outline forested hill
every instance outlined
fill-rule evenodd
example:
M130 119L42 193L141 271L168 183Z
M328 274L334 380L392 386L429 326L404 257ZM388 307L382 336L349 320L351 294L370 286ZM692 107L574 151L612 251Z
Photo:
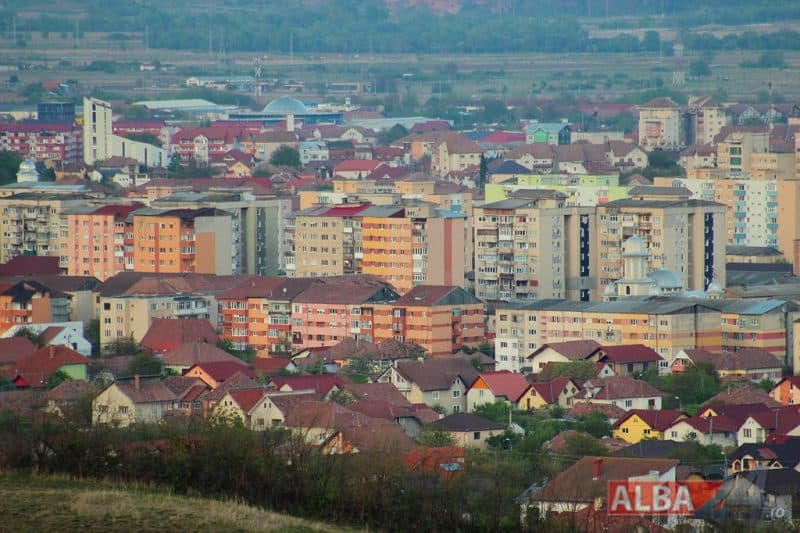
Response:
M746 32L746 36L697 38L694 28L706 24L736 25L800 19L800 3L795 0L772 0L763 3L750 0L541 0L373 0L287 0L280 2L269 0L143 0L119 3L105 0L5 1L0 9L0 30L8 36L14 23L18 32L30 31L72 33L77 26L79 32L117 32L126 38L142 39L146 32L150 48L195 50L220 49L231 51L287 52L290 48L297 53L430 53L648 51L654 42L628 34L596 38L589 35L588 24L598 29L623 30L668 27L683 29L682 39L695 48L728 48L800 49L800 34L785 30L766 36Z

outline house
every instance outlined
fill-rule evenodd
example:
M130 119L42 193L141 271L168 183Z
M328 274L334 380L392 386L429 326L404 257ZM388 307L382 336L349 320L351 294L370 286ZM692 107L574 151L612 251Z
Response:
M557 343L550 343L544 344L533 352L526 358L533 374L539 373L548 363L564 363L576 361L586 360L599 353L602 347L600 344L592 340L577 340Z
M769 392L770 397L782 405L795 405L800 404L800 376L792 376L781 379Z
M569 443L575 439L591 437L588 433L570 429L559 432L551 439L542 444L542 448L552 452L562 452ZM629 445L627 442L620 439L612 438L601 438L600 443L610 452L615 452Z
M117 427L124 427L137 423L153 423L162 420L164 416L172 407L177 397L161 380L155 379L142 380L138 375L131 380L119 380L114 382L101 392L92 402L92 425L111 425Z
M697 414L702 417L713 417L722 416L732 419L736 425L736 443L739 445L747 443L755 443L764 442L770 432L774 430L780 417L780 413L776 410L771 410L764 404L744 404L742 405L717 405L701 408Z
M279 374L283 372L291 373L295 373L298 371L298 367L291 359L282 357L256 357L250 362L257 376L271 376Z
M726 388L708 400L702 405L707 406L734 405L763 404L771 408L779 407L781 404L771 397L769 393L760 388L755 387L748 383L729 383Z
M736 438L740 424L727 416L694 416L679 419L663 430L662 437L671 441L684 442L697 442L703 445L718 445L724 448L736 445Z
M776 439L772 439L768 442L755 444L745 444L741 445L727 456L727 462L729 466L730 474L759 470L778 468L787 468L797 470L800 466L800 437L783 437Z
M571 126L565 122L557 123L546 123L532 122L526 126L525 132L526 136L525 140L526 144L542 143L546 143L550 145L569 145L571 142Z
M597 357L599 363L608 364L613 372L615 376L634 376L646 371L650 368L657 368L660 373L666 373L668 369L667 362L656 351L649 347L641 344L633 344L629 345L604 346L598 354L592 357Z
M390 400L371 397L364 397L346 406L350 409L363 414L372 418L387 420L395 423L400 426L409 437L416 438L425 424L437 421L440 417L437 413L426 407L421 410L403 398L403 404ZM389 384L378 384L390 387L394 387Z
M457 473L462 470L465 458L463 449L456 446L445 446L432 448L424 447L419 447L412 450L403 456L403 464L411 471L417 474L426 475L434 475L444 479L450 479Z
M41 348L28 357L17 362L13 372L14 376L12 383L19 388L45 388L49 377L58 372L62 372L71 379L87 380L87 367L89 359L84 356L65 346L50 346Z
M714 366L721 378L746 379L757 383L763 380L770 380L777 383L782 377L782 361L769 352L759 348L746 348L733 352L723 352L719 357L714 359Z
M219 362L232 362L242 364L241 360L212 344L204 342L187 342L165 353L161 358L164 367L177 373L182 374L193 366L200 363Z
M630 443L636 443L645 439L663 439L665 430L673 425L677 421L687 418L684 412L672 410L631 409L612 426L612 437L624 440Z
M288 391L284 392L274 391L267 391L266 411L265 415L269 425L274 427L284 425L287 417L292 409L302 402L307 401L313 401L317 399L317 394L307 391Z
M246 389L229 390L215 406L212 417L219 419L239 419L246 427L256 430L263 430L272 425L269 413L271 404L267 398L266 390L262 388Z
M193 318L180 319L156 318L152 322L146 333L140 342L140 346L157 354L162 354L175 349L186 343L195 342L216 344L219 339L216 332L211 324L207 319Z
M43 345L64 345L88 357L92 355L92 345L84 336L84 330L83 323L79 321L71 321L73 322L55 323L44 323L30 324L23 326L15 326L5 331L2 335L3 338L12 337L23 328L38 336L38 341Z
M286 419L285 425L301 434L306 442L321 449L326 454L359 453L367 452L380 453L408 452L415 447L414 441L409 438L397 424L384 420L369 417L332 402L303 401L291 410Z
M669 366L669 373L680 373L685 371L691 367L701 364L707 364L713 366L713 361L716 355L704 349L683 349L676 354Z
M296 150L298 149L300 144L296 133L289 131L281 130L263 132L251 135L243 144L244 149L260 161L269 161L273 153L282 146L287 146Z
M532 492L520 502L524 515L532 509L538 510L538 516L545 516L551 513L576 513L589 508L605 510L608 506L608 482L613 481L635 480L676 481L679 461L675 459L646 459L627 457L603 457L587 456L580 459L574 464L551 479L541 490Z
M187 416L206 416L208 412L203 410L203 406L202 397L211 390L203 381L197 378L184 376L168 376L163 381L164 385L177 397L169 412L164 414L172 415Z
M447 413L465 412L467 408L467 402L466 393L470 386L478 378L478 373L467 359L460 357L442 357L433 359L426 359L418 361L400 361L397 365L386 370L376 380L381 383L392 383L413 404L424 404L434 409L441 409Z
M363 179L375 170L379 166L383 163L376 160L369 160L352 159L342 161L334 167L333 172L335 177L351 180Z
M531 390L531 386L522 374L505 371L497 372L484 372L480 374L467 391L467 409L470 413L478 406L499 401L510 404L513 408L529 410L539 407L533 403L536 392Z
M226 381L237 374L241 374L249 378L254 379L256 374L243 362L239 360L235 361L225 361L203 362L192 365L189 369L184 372L183 376L198 378L209 387L212 389L217 389Z
M584 417L594 413L600 413L608 419L609 423L613 424L624 415L627 411L620 407L614 404L596 403L591 403L587 401L576 398L570 410L570 414L575 417Z
M626 410L635 409L661 409L662 397L660 392L647 382L634 379L628 376L615 376L606 378L590 380L584 383L584 392L582 398L591 403L597 403L614 404Z
M76 405L78 401L87 396L95 393L95 386L84 380L65 380L52 389L46 392L44 396L47 404L44 408L45 412L56 414L58 416L64 416L64 413Z
M329 374L322 374L318 375L275 376L268 381L268 388L275 390L284 392L291 391L301 391L312 392L319 398L323 398L328 399L331 395L342 389L349 381L345 377Z
M579 394L582 389L581 384L572 378L564 376L560 376L548 382L532 382L531 386L533 390L533 398L532 402L534 409L548 405L558 405L562 407L567 408L573 405L573 399Z
M456 412L441 419L431 424L430 427L448 432L453 438L456 445L465 448L476 448L484 450L488 447L487 440L490 438L501 434L507 429L505 425L484 418L473 414L462 412Z
M717 523L743 523L756 521L760 526L769 527L771 522L776 530L790 529L793 517L797 515L800 504L800 473L790 467L743 472L726 479L713 498L697 510L696 517Z
M460 133L446 135L444 139L437 143L433 148L431 159L431 170L434 175L438 177L443 178L455 172L461 172L473 167L477 168L480 164L481 159L483 152L482 148L476 143Z

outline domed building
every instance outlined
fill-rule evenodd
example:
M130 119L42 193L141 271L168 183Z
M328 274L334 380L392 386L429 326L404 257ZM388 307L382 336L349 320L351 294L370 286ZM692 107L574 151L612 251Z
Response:
M272 101L263 108L262 112L269 115L277 116L296 115L294 116L305 115L308 111L307 106L299 100L288 96L282 96Z
M655 296L682 292L684 288L683 283L677 274L667 269L658 269L647 273L647 266L649 255L645 241L637 236L632 236L623 242L622 258L623 262L623 277L605 287L603 293L603 299L608 300L615 300L619 298Z
M22 183L39 182L39 175L34 161L28 159L21 162L17 175L16 175L18 183Z

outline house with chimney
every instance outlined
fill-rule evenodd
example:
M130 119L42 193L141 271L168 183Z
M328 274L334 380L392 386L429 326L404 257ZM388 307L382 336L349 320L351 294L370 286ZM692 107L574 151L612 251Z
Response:
M572 378L564 376L559 376L547 382L541 382L531 381L531 387L532 403L534 408L538 408L550 405L558 405L564 408L569 408L573 406L573 400L579 395L583 388L580 382Z
M92 425L108 425L116 427L125 427L137 423L154 423L160 421L172 408L178 397L158 378L142 379L138 375L128 380L117 380L103 390L92 402Z
M28 357L17 362L14 369L10 374L14 375L11 381L17 388L27 388L42 389L46 388L48 379L56 373L61 372L71 379L87 380L87 368L89 359L77 352L63 345L58 346L50 345L41 348Z
M583 385L582 399L591 403L612 404L626 410L635 409L645 410L649 409L660 410L662 405L662 393L646 381L634 379L628 376L614 376L605 378L588 380Z
M687 418L686 414L680 411L673 410L631 409L612 426L612 437L620 439L633 444L645 439L663 439L665 430L673 425L677 421Z
M457 446L464 448L472 448L486 450L488 446L488 439L502 434L506 429L506 425L466 412L455 412L431 424L430 427L444 431L450 434Z
M554 343L548 343L544 344L533 352L527 358L527 364L531 369L531 374L539 374L548 364L555 363L564 363L587 360L601 351L602 346L597 342L593 340L577 340Z
M531 390L531 386L522 374L506 371L482 372L471 385L467 393L467 407L469 412L482 405L494 403L499 401L509 404L515 409L531 410L537 407L534 403L535 392Z

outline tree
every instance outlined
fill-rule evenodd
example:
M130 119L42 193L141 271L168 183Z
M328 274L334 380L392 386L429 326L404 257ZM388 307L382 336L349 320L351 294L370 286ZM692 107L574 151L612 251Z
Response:
M181 157L179 153L175 152L170 156L168 165L168 169L170 172L174 172L178 171L181 167Z
M295 168L300 168L301 164L300 155L298 150L288 145L281 145L271 154L269 161L270 164L276 166L285 166Z
M129 133L126 137L131 140L153 145L161 147L162 145L161 141L156 135L147 133Z
M373 361L368 357L354 357L349 359L348 363L340 372L355 383L368 383L370 377L374 371Z
M689 68L689 72L690 76L695 77L702 77L707 76L711 74L711 70L709 64L702 59L695 59L690 62Z
M479 188L481 188L486 182L488 174L488 163L486 158L483 152L480 156L479 171Z
M22 162L22 158L17 152L5 150L1 150L0 153L0 185L3 185L16 182L16 175Z
M455 440L452 435L444 429L433 427L427 427L421 431L417 437L417 440L420 445L428 447L436 447L455 446Z
M31 341L34 345L40 348L45 344L41 335L36 333L27 327L22 327L15 332L13 336L16 337L24 337Z
M378 140L379 144L384 145L390 145L394 142L408 135L408 131L405 127L400 124L396 124L388 130L381 131L378 136Z
M542 372L537 375L537 380L543 382L548 382L557 377L565 376L573 378L578 380L583 381L597 377L597 369L595 363L588 361L572 361L563 363L555 363L547 365Z
M51 390L65 381L71 380L72 378L62 370L59 370L52 374L46 379L45 384L47 390Z
M238 358L244 362L249 364L254 359L256 354L254 350L250 349L241 350L235 349L231 339L223 338L217 342L217 347Z
M608 449L604 446L600 440L588 434L582 433L575 433L567 436L564 440L564 446L561 452L565 455L577 458L589 455L599 455L601 456L608 455Z
M611 425L608 420L607 416L599 412L592 412L585 416L579 418L576 428L580 428L587 433L597 438L602 438L610 435Z
M129 366L128 370L130 375L134 375L157 376L161 375L161 370L162 364L160 359L153 355L142 353L135 355Z

